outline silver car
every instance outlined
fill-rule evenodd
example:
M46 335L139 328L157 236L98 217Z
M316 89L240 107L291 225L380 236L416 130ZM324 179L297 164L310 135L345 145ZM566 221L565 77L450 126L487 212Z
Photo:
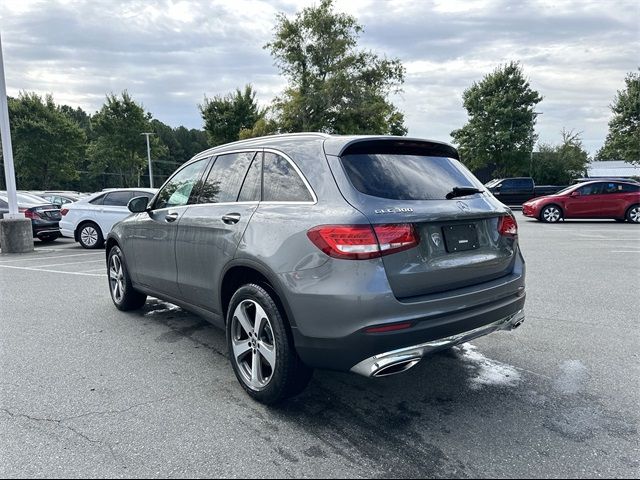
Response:
M494 198L459 161L456 149L445 143L401 137L373 136L334 136L310 133L264 137L228 144L202 152L180 168L150 201L144 197L131 199L129 207L133 215L115 225L105 242L111 295L116 307L124 311L142 307L148 294L176 304L206 318L226 331L231 363L240 384L256 400L270 405L303 391L316 368L350 371L372 378L400 373L416 365L425 355L498 330L511 330L524 322L525 264L518 245L516 222L510 210Z

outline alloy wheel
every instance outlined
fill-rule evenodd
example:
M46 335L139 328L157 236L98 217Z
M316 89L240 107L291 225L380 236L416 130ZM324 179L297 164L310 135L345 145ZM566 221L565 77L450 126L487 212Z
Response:
M124 274L121 259L116 253L111 258L109 268L109 278L112 295L116 303L121 303L124 296Z
M550 223L554 223L559 221L561 217L561 215L560 210L556 207L551 206L545 208L542 214L545 221Z
M640 223L640 207L638 206L633 206L629 212L629 219L634 223Z
M82 230L80 234L81 239L84 244L89 247L95 246L98 241L98 232L94 227L90 226L85 226Z
M263 308L255 300L243 300L236 308L232 317L231 334L232 347L234 360L244 381L251 389L259 391L265 388L273 377L276 364L276 352L275 339L271 322Z

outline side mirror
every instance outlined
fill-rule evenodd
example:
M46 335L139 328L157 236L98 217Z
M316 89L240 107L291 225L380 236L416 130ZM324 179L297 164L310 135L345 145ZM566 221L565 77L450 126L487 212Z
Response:
M571 197L580 197L581 195L582 194L578 191L575 191L570 194Z
M144 196L140 197L136 197L130 200L127 206L130 212L135 213L141 213L147 211L149 199Z

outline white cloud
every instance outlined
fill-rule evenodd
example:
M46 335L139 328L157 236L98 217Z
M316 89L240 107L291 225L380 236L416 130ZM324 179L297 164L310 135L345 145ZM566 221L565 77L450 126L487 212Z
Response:
M460 98L464 89L503 62L520 59L533 86L544 96L538 126L541 141L555 142L562 127L584 131L585 145L594 154L606 135L610 104L617 89L622 88L625 74L638 67L640 3L632 1L542 0L515 2L503 0L484 0L476 2L441 0L336 0L336 9L356 16L365 28L361 44L381 54L400 57L408 68L404 93L393 98L405 114L411 135L448 140L450 131L463 125L466 115ZM11 96L22 90L53 93L57 101L94 111L100 107L106 93L127 90L157 117L170 125L203 126L197 107L203 99L253 82L261 102L268 103L285 85L263 45L270 40L277 12L292 14L303 7L318 4L320 0L219 0L203 2L192 0L60 0L56 1L4 0L1 22L8 89Z

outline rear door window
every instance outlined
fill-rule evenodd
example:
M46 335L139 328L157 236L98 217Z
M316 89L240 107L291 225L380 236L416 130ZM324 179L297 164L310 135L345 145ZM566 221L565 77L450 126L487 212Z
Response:
M122 192L115 192L109 193L104 197L103 206L126 206L133 196L135 192L129 191Z
M356 189L362 193L376 197L397 200L438 200L445 199L447 194L452 191L454 187L462 187L475 188L484 191L483 185L458 161L453 158L398 154L356 154L343 156L341 161L348 178Z
M313 202L313 197L304 182L291 163L280 155L272 153L265 153L264 157L263 172L263 201L288 202Z
M215 161L206 180L203 184L198 203L217 203L236 202L242 185L256 152L242 152L242 153L226 154L218 156Z
M88 202L94 205L102 205L105 197L105 195L101 195Z

